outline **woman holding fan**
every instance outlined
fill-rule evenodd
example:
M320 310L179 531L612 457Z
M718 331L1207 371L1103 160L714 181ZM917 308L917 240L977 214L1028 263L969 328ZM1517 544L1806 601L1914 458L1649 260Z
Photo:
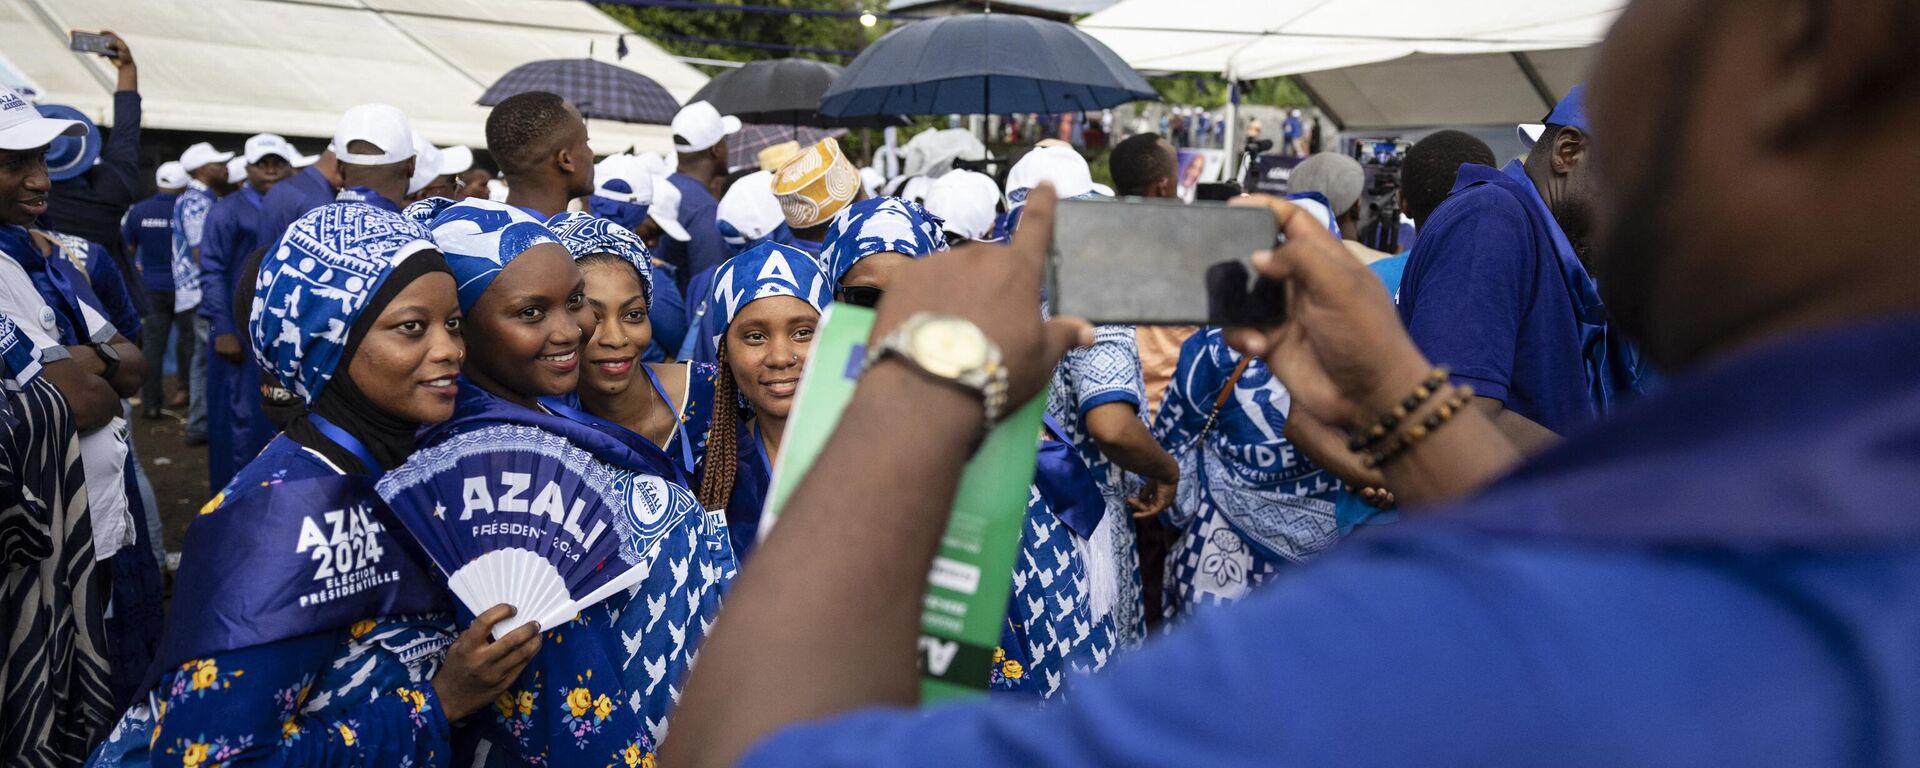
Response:
M714 275L712 305L717 323L716 354L719 362L707 448L696 485L700 502L707 510L724 510L736 550L745 558L758 534L760 518L790 411L820 315L831 300L831 287L812 256L795 248L764 242L725 262Z
M540 648L540 636L526 628L489 643L492 626L512 613L510 606L494 606L455 641L446 593L406 543L374 490L374 482L410 452L415 428L451 416L463 345L453 280L423 227L394 214L355 202L321 206L297 220L261 264L249 331L258 360L310 408L206 505L186 533L173 610L150 691L129 710L91 762L96 766L237 764L448 766L450 723L489 704Z
M479 199L456 202L437 198L414 204L405 213L428 225L456 280L469 346L452 419L423 431L411 460L381 481L379 491L441 569L464 610L505 598L522 611L509 622L536 621L545 636L544 651L483 714L475 735L514 765L637 765L651 758L688 665L737 566L724 519L704 514L692 495L674 481L680 467L656 448L616 437L587 415L545 399L563 397L576 388L582 345L596 325L584 299L582 273L552 230L520 209Z

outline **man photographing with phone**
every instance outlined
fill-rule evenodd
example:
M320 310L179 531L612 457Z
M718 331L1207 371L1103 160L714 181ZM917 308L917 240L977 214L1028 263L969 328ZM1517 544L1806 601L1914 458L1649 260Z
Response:
M138 68L128 43L109 30L98 33L107 42L89 48L107 48L97 54L109 60L116 70L112 123L106 136L79 111L63 105L43 104L39 108L43 116L58 119L78 119L86 125L86 135L63 137L48 149L49 176L53 182L49 208L42 223L44 228L82 237L104 247L127 278L136 307L143 315L149 311L147 294L132 277L139 274L121 237L121 219L144 192L138 152L141 141L142 100L138 90Z

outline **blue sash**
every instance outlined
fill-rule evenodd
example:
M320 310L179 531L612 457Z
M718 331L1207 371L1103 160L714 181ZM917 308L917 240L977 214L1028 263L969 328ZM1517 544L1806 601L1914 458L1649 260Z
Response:
M197 517L187 531L181 560L191 565L179 571L170 625L158 659L160 668L208 655L350 626L358 620L386 615L450 610L446 594L425 569L367 476L333 475L270 483L240 491L233 500Z
M1089 539L1105 514L1105 500L1090 472L1081 461L1072 443L1066 439L1064 429L1049 415L1044 418L1044 425L1052 439L1040 441L1034 483L1049 503L1055 515L1077 536L1083 540Z
M564 397L540 397L540 404L553 413L575 422L597 428L627 447L656 461L663 459L672 465L672 458L651 441L627 428L589 413L577 406L578 396L571 394ZM692 491L690 472L695 463L691 442L681 422L676 417L674 435L671 441L678 443L681 455L681 465L673 466L671 472L657 473ZM671 411L675 410L671 397L666 394L656 374L645 364L640 364L652 385Z

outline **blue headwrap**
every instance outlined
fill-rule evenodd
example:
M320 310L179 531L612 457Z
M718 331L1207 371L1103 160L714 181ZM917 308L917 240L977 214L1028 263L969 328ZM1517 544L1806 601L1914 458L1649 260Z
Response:
M798 249L769 242L763 242L722 264L713 280L712 311L708 316L708 329L716 346L740 311L755 300L775 296L793 296L809 303L816 309L823 312L832 299L832 288L812 256Z
M349 333L366 304L402 260L414 254L436 248L426 228L402 216L362 203L334 203L317 208L298 218L260 264L249 326L251 345L260 364L310 404L316 399L341 363Z
M651 308L653 296L652 258L649 250L642 239L626 227L595 215L579 212L564 212L549 218L547 225L576 260L593 254L604 253L616 255L633 265L639 275L644 298Z
M457 283L459 303L463 311L469 311L510 260L534 246L545 243L560 243L559 238L541 222L517 207L478 198L456 202L445 198L430 198L407 206L404 215L429 227L432 239L444 256Z
M895 197L879 197L854 203L836 218L827 231L819 260L826 268L830 285L837 285L854 264L864 257L881 252L896 252L916 259L948 248L942 226L943 220L929 213L918 203Z

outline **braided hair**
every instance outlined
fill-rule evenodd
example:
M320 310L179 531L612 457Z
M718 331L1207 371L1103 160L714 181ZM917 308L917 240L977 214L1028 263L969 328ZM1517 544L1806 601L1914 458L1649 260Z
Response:
M715 379L712 417L698 495L699 500L703 507L709 510L723 509L729 501L738 471L738 431L740 420L739 394L728 359L727 343L724 335L717 345L716 354L718 372Z

